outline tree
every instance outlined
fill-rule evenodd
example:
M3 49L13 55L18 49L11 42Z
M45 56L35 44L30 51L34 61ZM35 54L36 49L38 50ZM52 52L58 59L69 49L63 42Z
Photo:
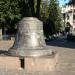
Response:
M18 4L17 0L0 0L0 24L2 27L3 33L4 35L4 28L12 29L11 28L13 29L15 26L14 26L20 18L21 16Z
M40 19L40 10L41 0L0 0L0 24L2 28L3 32L4 35L4 28L13 29L14 29L14 28L16 24L21 18L26 17L30 17L31 16L36 17ZM36 3L36 7L35 5Z
M36 13L36 17L40 18L40 10L41 0L37 0L37 4Z
M29 4L31 11L33 18L35 15L35 6L34 8L35 1L33 0L29 0Z
M45 23L44 24L44 32L46 37L49 38L49 36L59 32L61 29L61 13L59 5L58 0L48 0L48 6L49 4L48 9L48 18L47 18Z
M69 0L68 4L71 5L71 4L75 4L75 0Z
M32 17L30 16L35 17L36 17L40 19L46 24L47 24L48 27L49 25L48 31L49 29L51 33L54 32L58 31L60 28L61 23L60 25L60 19L59 8L57 0L50 0L50 2L49 4L49 0L0 0L0 24L4 32L4 28L13 29L14 29L17 22L24 17Z
M17 0L20 12L19 13L21 14L21 18L26 17L30 15L29 11L30 11L29 7L28 0Z
M48 0L43 1L41 2L40 13L41 19L44 23L46 21L49 15L48 8L49 10L49 7Z
M49 9L49 21L50 21L54 24L50 26L52 27L53 30L53 33L59 32L61 27L61 17L59 5L58 0L50 0Z
M31 11L32 16L35 17L39 18L40 20L40 10L41 0L29 0L29 4Z

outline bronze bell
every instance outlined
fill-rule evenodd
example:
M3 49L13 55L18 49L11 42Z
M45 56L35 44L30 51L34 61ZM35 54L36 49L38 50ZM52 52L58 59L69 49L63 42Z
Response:
M16 56L41 56L48 55L52 54L52 50L48 49L45 43L43 32L43 23L39 20L37 18L31 17L25 17L27 18L23 18L19 23L18 26L18 30L15 40L14 44L8 51L11 55Z

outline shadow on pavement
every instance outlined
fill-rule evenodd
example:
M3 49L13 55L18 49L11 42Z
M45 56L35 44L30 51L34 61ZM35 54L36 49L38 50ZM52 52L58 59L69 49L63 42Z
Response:
M55 46L59 47L70 48L75 49L75 42L70 42L65 39L55 39L57 40L47 41L46 40L46 44L50 46Z

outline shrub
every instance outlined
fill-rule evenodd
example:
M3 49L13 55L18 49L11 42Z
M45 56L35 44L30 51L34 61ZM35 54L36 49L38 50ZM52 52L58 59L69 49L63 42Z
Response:
M75 41L75 35L69 34L67 36L67 40L70 41Z

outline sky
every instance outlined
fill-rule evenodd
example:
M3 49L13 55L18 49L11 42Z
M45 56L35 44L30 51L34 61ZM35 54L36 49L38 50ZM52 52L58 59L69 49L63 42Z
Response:
M61 6L68 2L68 0L59 0L59 5Z

